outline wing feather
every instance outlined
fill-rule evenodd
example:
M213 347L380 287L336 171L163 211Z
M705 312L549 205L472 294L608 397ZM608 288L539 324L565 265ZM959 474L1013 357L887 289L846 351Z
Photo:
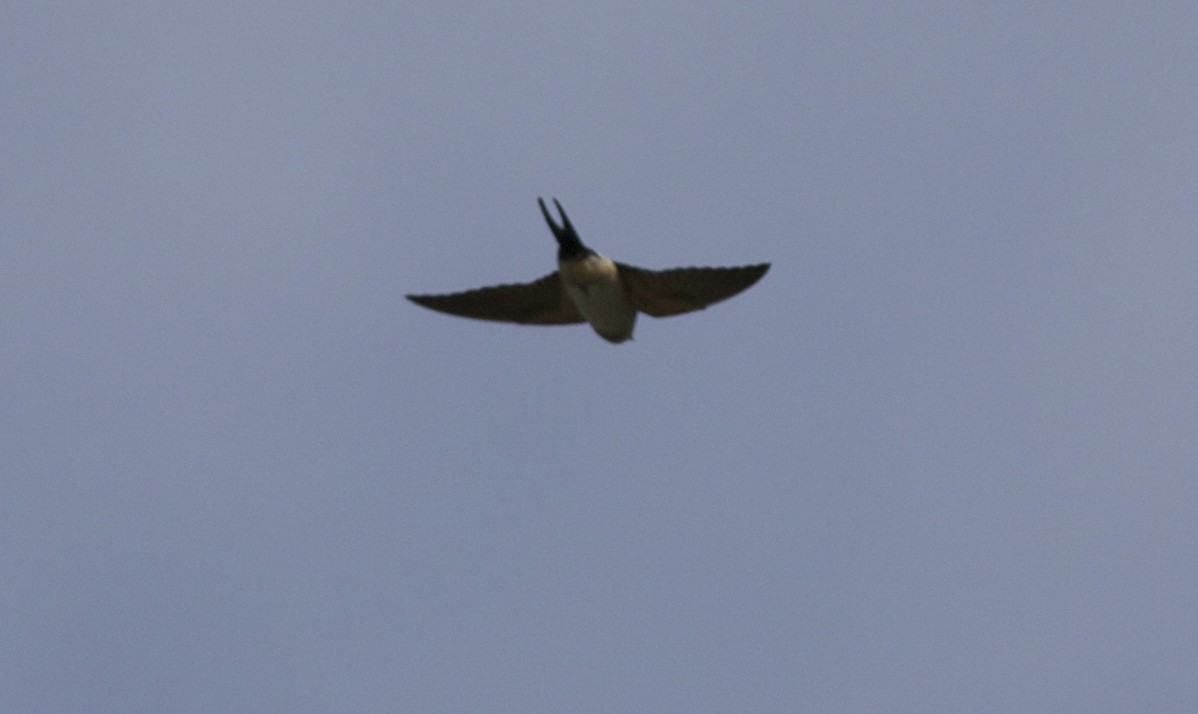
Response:
M702 309L710 305L734 296L756 283L770 267L768 263L736 267L689 267L655 271L617 263L620 275L628 291L631 302L636 309L654 317L665 317Z
M585 322L562 288L558 274L554 272L530 283L500 285L441 295L406 295L409 300L427 308L454 315L477 319L525 324L568 324Z

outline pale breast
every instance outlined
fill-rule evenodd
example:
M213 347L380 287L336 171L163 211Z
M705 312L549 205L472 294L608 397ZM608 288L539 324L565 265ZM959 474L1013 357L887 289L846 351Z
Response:
M621 282L615 264L608 258L595 254L580 260L559 260L559 271L564 289L581 314L601 337L613 342L622 342L631 337L637 312L632 306Z

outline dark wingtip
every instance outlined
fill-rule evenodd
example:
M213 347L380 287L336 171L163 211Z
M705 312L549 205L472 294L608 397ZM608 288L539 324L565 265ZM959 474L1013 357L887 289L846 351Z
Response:
M746 266L752 277L746 288L756 284L767 273L771 266L771 263L763 263L755 265Z

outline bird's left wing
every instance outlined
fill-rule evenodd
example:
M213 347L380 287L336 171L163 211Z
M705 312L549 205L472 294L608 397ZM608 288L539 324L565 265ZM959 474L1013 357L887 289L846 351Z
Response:
M767 263L747 266L706 268L690 267L655 271L617 263L619 274L625 285L632 304L637 310L655 317L671 316L701 309L735 295L756 283L771 266Z
M454 315L478 319L526 324L568 324L585 322L583 318L562 289L558 274L554 272L530 283L499 285L443 295L406 295L408 299L427 308Z

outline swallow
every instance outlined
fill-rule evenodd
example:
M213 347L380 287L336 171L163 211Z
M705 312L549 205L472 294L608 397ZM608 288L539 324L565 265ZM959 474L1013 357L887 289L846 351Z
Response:
M554 220L542 199L538 198L540 209L558 244L558 270L530 283L504 284L442 295L405 295L413 303L444 313L478 319L522 324L549 325L589 323L599 336L612 343L620 343L632 338L638 311L654 317L665 317L699 310L740 293L757 282L770 267L769 263L735 267L686 267L658 271L635 267L611 260L583 244L559 202L552 199L562 220L560 225Z

